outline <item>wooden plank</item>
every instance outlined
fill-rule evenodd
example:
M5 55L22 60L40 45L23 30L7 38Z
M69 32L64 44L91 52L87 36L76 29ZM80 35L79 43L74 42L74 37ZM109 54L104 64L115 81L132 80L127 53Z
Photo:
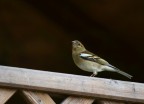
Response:
M97 78L82 76L66 74L59 73L49 72L34 70L26 69L22 68L8 67L4 66L0 66L0 86L4 86L16 88L20 88L36 90L47 91L55 92L64 93L72 95L72 94L76 95L87 96L98 98L104 98L114 100L119 100L137 102L143 102L144 104L144 84L131 82L121 81L109 79Z
M103 100L104 101L99 101L98 104L126 104L124 102L114 101L107 101L109 100L105 101Z
M16 91L17 90L12 89L0 88L0 104L5 104L6 102L7 101L8 101L11 96L13 96Z
M56 104L52 99L47 93L34 91L28 91L24 90L23 89L22 94L28 103L33 104Z
M92 104L93 103L95 99L94 98L84 97L79 97L71 96L67 98L60 104Z

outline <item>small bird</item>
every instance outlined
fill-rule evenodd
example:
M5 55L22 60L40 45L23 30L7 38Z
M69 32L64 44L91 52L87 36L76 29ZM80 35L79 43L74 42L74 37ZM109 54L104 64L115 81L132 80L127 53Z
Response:
M72 56L75 64L81 69L85 71L92 72L94 73L90 76L93 77L95 76L99 73L97 72L106 71L116 72L125 76L129 78L130 80L132 77L131 75L124 72L110 64L106 61L98 56L92 53L87 50L86 49L83 44L79 41L78 40L74 40L73 42L72 40Z

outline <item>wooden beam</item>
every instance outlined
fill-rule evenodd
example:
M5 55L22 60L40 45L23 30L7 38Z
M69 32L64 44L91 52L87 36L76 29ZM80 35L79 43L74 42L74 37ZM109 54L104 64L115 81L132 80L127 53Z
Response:
M98 104L126 104L124 102L114 101L106 100L108 101L100 101L96 103Z
M52 99L47 93L34 91L28 91L24 90L23 89L22 94L28 103L33 104L56 104Z
M81 97L71 96L67 98L60 104L92 104L93 103L95 99L93 98L85 97Z
M132 82L121 81L109 79L86 77L87 76L82 76L67 74L58 73L42 71L28 69L11 67L1 66L0 67L0 86L4 86L16 88L27 89L35 90L48 91L62 93L64 93L72 95L72 94L76 95L87 96L97 98L101 98L115 100L119 100L137 102L143 102L144 104L144 84L140 83L136 83Z
M13 96L16 91L15 89L12 89L0 88L0 104L4 104L8 101L11 96Z

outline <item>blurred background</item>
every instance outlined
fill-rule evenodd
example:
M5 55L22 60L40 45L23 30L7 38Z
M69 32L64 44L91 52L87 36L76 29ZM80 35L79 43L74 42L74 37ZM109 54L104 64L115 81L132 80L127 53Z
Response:
M134 76L132 80L130 80L116 73L108 72L103 72L99 73L97 77L116 79L121 80L125 80L139 82L144 82L144 71L143 67L144 63L144 22L144 0L87 0L89 1L83 0L32 0L0 0L0 65L20 67L56 72L90 76L92 73L85 72L76 67L72 60L71 53L71 40L79 40L85 45L87 49L105 59L113 65L126 72Z

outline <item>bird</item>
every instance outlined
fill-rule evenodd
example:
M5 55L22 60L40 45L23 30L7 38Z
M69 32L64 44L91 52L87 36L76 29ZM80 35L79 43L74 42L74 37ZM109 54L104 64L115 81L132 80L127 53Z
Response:
M79 41L78 40L74 40L73 42L72 40L72 56L73 60L77 67L78 67L82 70L89 72L93 72L92 73L91 77L95 77L98 73L99 72L105 71L116 72L130 79L133 77L133 76L119 69L112 65L107 61L98 56L91 52L87 50L83 44Z

